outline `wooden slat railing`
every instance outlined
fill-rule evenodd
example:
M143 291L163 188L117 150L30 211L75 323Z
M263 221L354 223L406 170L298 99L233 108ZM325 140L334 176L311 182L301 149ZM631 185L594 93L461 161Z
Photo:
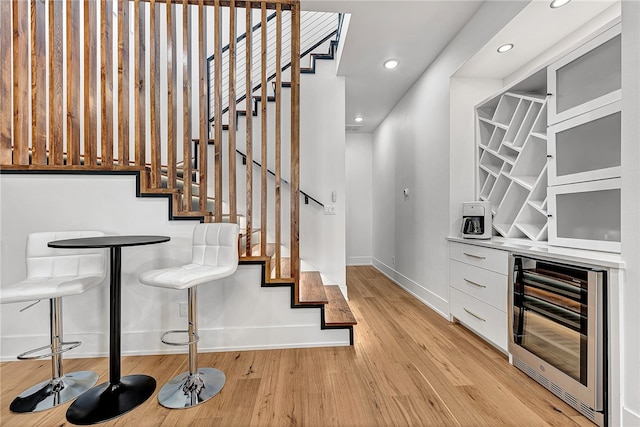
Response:
M192 52L191 30L192 24L191 14L186 0L183 1L183 36L182 60L183 64L183 110L184 114L183 125L183 137L182 141L183 147L183 159L191 159L193 154L191 150L192 130L192 108L191 104L192 96L192 62L190 52ZM181 209L184 210L192 206L192 185L184 185L183 190L183 197ZM183 163L183 177L192 177L192 163L188 161Z
M246 131L245 136L245 150L249 159L253 159L253 100L249 95L245 99L245 127ZM247 230L253 230L253 167L246 167L245 183L246 187L245 211L246 217L245 221ZM245 59L245 87L252 87L252 68L253 42L252 31L246 31L246 46L247 44ZM245 239L245 246L244 251L248 254L252 253L252 233L247 231ZM251 9L247 8L245 11L245 29L253 28Z
M261 195L267 194L267 131L267 78L267 24L261 25L261 98L263 102L261 102L261 157L260 180ZM261 215L261 246L261 255L266 254L267 236L267 197L262 196L260 209ZM261 4L261 22L266 23L267 17L266 4Z
M300 24L301 12L299 7L291 11L292 30L291 45L291 91L290 104L291 106L290 135L291 142L290 147L290 194L290 238L291 242L290 255L291 258L290 267L291 274L296 286L294 286L294 301L299 302L300 259L299 244L300 184L300 164L299 160L300 150L299 142L300 138L300 59Z
M260 256L267 256L267 235L274 239L276 278L281 278L282 245L290 246L292 277L298 279L299 131L300 15L299 0L124 0L50 1L13 0L0 3L0 170L137 170L142 173L141 192L168 194L174 201L174 216L203 217L205 221L244 221L247 229L243 250L248 256L255 255L256 236L250 232L259 223ZM260 149L261 166L259 177L248 167L241 171L236 166L236 151L243 148L249 158ZM221 58L224 45L227 60L214 62L214 87L212 111L214 120L209 122L208 56ZM268 62L277 68L274 118L266 106L268 82L272 77ZM253 98L239 93L260 84L260 122L253 126ZM277 47L267 46L267 11L275 11ZM287 205L282 196L283 169L291 173L291 200ZM192 140L213 141L212 154L208 144L199 144L197 167L193 164ZM267 178L269 158L275 162L275 187ZM281 92L284 78L291 80L290 102ZM253 29L258 19L263 31L255 37L244 29ZM240 135L239 110L244 108L245 133ZM291 35L282 36L284 21L292 23ZM236 40L244 39L248 47L238 54ZM284 152L291 153L289 168L284 167ZM263 70L259 78L251 75L256 66ZM291 118L286 121L282 112L291 110ZM290 231L282 225L290 223Z
M276 77L275 100L275 151L274 155L275 159L275 239L275 277L281 277L281 247L282 243L281 238L281 173L282 167L281 163L282 141L281 123L282 121L281 112L282 96L281 98L282 86L282 52L279 48L276 52ZM282 12L280 4L276 5L276 46L281 46L282 42ZM264 101L262 105L267 105Z
M12 116L12 102L8 99L12 89L13 82L11 64L11 56L12 39L13 35L11 31L0 30L0 91L3 95L3 100L0 104L0 117L4 118L0 122L0 164L12 164L12 124L10 119ZM12 28L11 2L0 2L0 29L8 28Z
M118 79L117 83L118 95L118 114L117 118L118 128L118 164L129 164L130 152L129 154L130 108L130 63L129 59L130 55L130 40L129 36L130 30L130 9L128 0L118 0L118 19L117 24L118 52L117 56L118 72Z

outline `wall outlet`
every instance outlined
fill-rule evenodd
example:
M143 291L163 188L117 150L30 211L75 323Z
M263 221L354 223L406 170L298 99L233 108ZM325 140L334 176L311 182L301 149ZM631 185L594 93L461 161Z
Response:
M182 317L187 317L188 315L188 303L186 302L179 302L179 316Z
M396 260L394 255L392 258L392 263L395 267L396 264Z
M324 215L336 215L336 205L325 205L324 208Z

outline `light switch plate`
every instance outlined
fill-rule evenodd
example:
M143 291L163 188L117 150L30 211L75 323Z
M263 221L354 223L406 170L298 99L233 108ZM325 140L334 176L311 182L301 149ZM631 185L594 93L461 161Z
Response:
M188 315L188 306L187 302L179 302L179 316L182 317L187 317Z
M336 205L325 205L324 208L324 215L336 215Z

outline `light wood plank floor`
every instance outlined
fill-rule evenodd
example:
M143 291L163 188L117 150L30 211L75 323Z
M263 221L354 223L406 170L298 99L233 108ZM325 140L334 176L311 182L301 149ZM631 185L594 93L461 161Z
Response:
M358 322L355 328L355 345L351 347L209 353L199 356L200 365L218 367L226 373L227 382L220 395L200 406L187 410L168 410L158 405L155 395L141 406L120 418L100 425L111 426L390 426L594 426L588 420L509 364L505 356L477 338L462 326L451 323L432 311L371 267L349 267L347 271L350 303ZM8 408L10 401L27 386L46 378L49 373L49 361L5 362L0 365L1 394L0 425L5 426L69 426L65 419L67 404L49 411L32 414L12 414ZM160 385L187 367L185 355L123 357L122 374L143 373L154 376ZM108 378L107 359L65 359L66 371L94 369L100 374L100 383Z

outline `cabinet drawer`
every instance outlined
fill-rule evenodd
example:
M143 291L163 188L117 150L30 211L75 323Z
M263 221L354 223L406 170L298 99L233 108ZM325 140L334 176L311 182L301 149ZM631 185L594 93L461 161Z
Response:
M479 268L454 260L450 260L450 285L455 288L484 302L506 313L507 305L506 297L507 299L508 276L506 275Z
M455 243L450 243L450 258L461 262L479 267L499 273L504 275L508 274L508 253L504 251L477 246Z
M460 291L455 288L450 288L450 313L461 323L495 345L499 348L506 352L507 350L507 314Z

